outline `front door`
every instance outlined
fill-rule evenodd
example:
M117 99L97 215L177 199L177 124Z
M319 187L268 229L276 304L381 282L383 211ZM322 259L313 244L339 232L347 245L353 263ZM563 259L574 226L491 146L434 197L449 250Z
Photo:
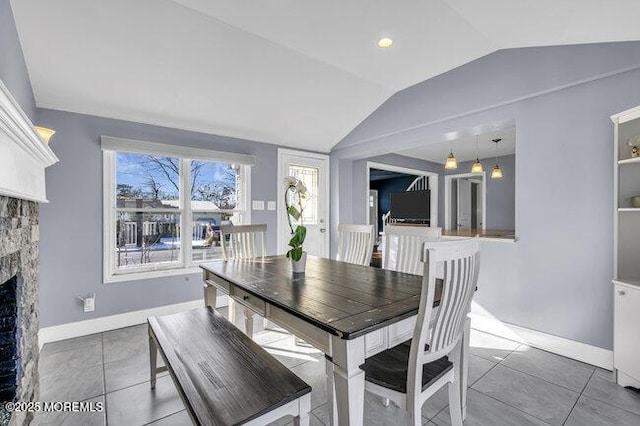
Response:
M293 176L303 181L308 190L309 196L305 202L302 220L303 225L307 227L307 234L303 249L312 256L329 257L329 226L328 222L329 214L329 156L279 148L278 153L278 253L283 254L287 252L290 235L284 203L284 194L285 190L284 179L288 176Z

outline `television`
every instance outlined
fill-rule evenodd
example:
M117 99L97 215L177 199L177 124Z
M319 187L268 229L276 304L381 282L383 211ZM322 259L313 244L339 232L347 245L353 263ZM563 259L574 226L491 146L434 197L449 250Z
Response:
M421 190L419 191L408 191L393 193L390 194L390 204L391 218L403 221L424 223L430 220L430 190Z

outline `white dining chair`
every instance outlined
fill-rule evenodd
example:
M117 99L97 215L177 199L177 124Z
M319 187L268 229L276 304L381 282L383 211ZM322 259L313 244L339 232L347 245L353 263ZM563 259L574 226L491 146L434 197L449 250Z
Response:
M226 261L233 259L237 260L264 257L266 254L266 240L267 224L256 224L254 225L224 225L220 227L220 236L223 258ZM245 325L245 331L248 336L253 337L253 320L254 312L244 306L243 314ZM235 324L236 306L236 302L231 298L229 298L228 313L228 317L231 322Z
M441 228L437 227L414 226L408 225L387 225L384 229L383 257L382 262L384 269L414 274L418 275L422 274L421 251L423 243L427 241L438 241L441 237Z
M249 259L259 257L264 257L266 253L266 240L267 224L256 224L254 225L224 225L220 227L222 252L224 260L235 259Z
M421 407L440 388L448 384L449 410L452 425L461 426L463 418L461 399L461 344L466 318L470 309L477 282L479 267L479 242L477 238L448 241L425 242L422 254L424 271L419 309L412 340L379 353L367 359L360 368L365 372L365 389L393 401L401 408L407 411L410 425L422 425ZM436 271L440 267L444 273L442 292L438 311L432 319L436 289Z
M339 224L338 231L339 236L336 260L366 266L370 264L373 252L373 247L375 238L373 225L350 224Z

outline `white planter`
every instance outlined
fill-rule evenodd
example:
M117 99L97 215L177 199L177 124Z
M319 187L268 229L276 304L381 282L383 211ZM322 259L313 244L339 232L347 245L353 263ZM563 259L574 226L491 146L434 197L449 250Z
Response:
M304 273L305 271L306 266L307 252L303 251L302 255L299 261L294 261L293 258L291 262L292 264L292 269L293 273Z

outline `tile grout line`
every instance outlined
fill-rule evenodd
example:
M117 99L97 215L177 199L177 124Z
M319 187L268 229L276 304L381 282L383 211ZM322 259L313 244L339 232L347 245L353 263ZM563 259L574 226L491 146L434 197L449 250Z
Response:
M480 380L501 363L504 359L496 363L486 358L471 353L469 354L475 356L486 361L492 362L494 364L489 369L473 382L467 384L467 399L468 397L468 390L473 388L471 387ZM434 416L430 418L427 418L428 422L436 423L433 421L444 409L448 408L448 404L440 410L436 412ZM507 356L508 356L521 345L512 350ZM473 390L477 391L476 389Z
M592 378L595 373L596 369L595 366L589 378L583 387L579 395L565 419L562 424L564 426L570 417L574 410L578 402L582 396L585 390Z
M533 414L527 413L520 409L506 402L496 398L483 392L479 389L473 388L473 390L478 392L488 397L504 404L532 417L544 422L544 423L549 424L549 423ZM537 379L549 384L559 387L564 390L566 390L578 395L578 400L581 395L574 391L547 381L536 376L522 372L518 370L513 369L503 364L502 367L518 372ZM570 410L569 414L572 412Z
M530 414L506 402L500 400L479 390L475 389L472 389L475 391L493 400L505 405L518 411L526 415L527 416L532 417L543 422L544 423L551 426L551 424L544 420L532 414Z
M105 426L108 426L107 402L106 381L106 370L105 366L104 343L104 333L100 333L101 337L101 345L102 365L103 379L104 401L104 414Z
M183 411L187 412L186 411L186 408L178 411L159 418L147 423L145 423L141 426L147 426L151 425L156 422L160 421L167 418L182 412Z
M627 409L613 404L609 401L604 401L596 397L589 395L581 394L581 396L585 396L587 398L592 399L613 408L624 411L631 414L635 416L640 416L638 413L631 411ZM594 370L594 374L595 376L595 372ZM586 391L586 387L585 385L585 389Z
M551 382L551 381L544 379L533 374L525 372L511 366L504 364L503 365L501 360L497 365L500 365L505 368L518 372L545 382L546 383L553 385L580 395L582 394L575 390L559 384ZM591 377L591 375L590 374L589 381ZM595 366L591 366L594 367L595 369ZM587 383L588 385L588 380Z

